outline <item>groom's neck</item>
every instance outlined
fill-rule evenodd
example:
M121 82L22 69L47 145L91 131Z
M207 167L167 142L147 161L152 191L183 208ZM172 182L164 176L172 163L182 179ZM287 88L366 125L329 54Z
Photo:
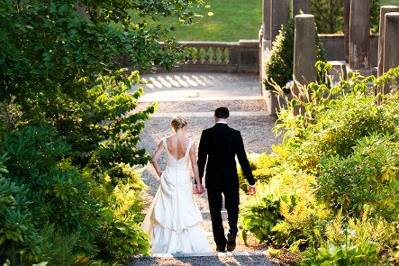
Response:
M216 119L216 123L218 123L227 124L227 119L223 119L219 118L220 119Z

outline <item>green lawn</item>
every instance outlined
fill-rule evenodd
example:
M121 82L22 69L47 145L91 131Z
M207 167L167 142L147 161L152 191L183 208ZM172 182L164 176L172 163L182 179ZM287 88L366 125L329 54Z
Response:
M185 26L171 20L167 21L167 23L175 25L177 31L172 34L179 40L190 40L213 41L237 41L240 39L257 39L258 34L262 21L262 0L208 0L207 2L211 7L207 9L198 10L198 12L205 17L196 21L193 25ZM208 16L207 12L212 12L213 16Z
M168 20L164 23L175 26L176 30L173 34L178 40L190 40L213 41L237 41L240 39L257 39L260 26L262 22L262 0L208 0L209 8L205 9L197 10L199 14L203 15L203 19L198 19L193 25L185 26L173 20ZM381 0L381 4L395 4L399 5L399 0ZM208 16L208 12L213 12L212 16Z
M381 0L381 3L387 5L388 4L392 4L399 5L399 0Z

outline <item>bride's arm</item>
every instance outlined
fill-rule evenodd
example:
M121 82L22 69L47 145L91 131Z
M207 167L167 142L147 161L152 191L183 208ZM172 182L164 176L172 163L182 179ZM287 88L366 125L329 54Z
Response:
M151 163L153 166L158 176L160 177L162 173L158 164L158 160L162 153L164 149L164 146L162 140L158 145L156 150L154 154L151 159Z
M195 182L197 186L201 188L200 189L199 193L202 193L203 191L203 189L200 180L198 167L197 163L196 152L196 146L194 143L190 149L189 156L190 154L190 159L193 171ZM197 188L197 190L199 189Z

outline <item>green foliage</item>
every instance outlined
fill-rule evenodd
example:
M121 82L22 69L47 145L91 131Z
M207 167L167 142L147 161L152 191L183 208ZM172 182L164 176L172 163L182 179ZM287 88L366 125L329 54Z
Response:
M273 195L268 194L255 201L248 205L244 212L241 213L241 221L244 228L243 232L243 238L246 239L247 232L254 234L259 241L264 242L272 239L272 230L276 222L282 219L282 217L279 212L279 201L274 198L273 199Z
M267 178L258 180L263 183L259 188L259 198L251 200L243 207L243 226L245 232L253 232L260 241L271 240L275 248L287 247L293 252L302 252L303 265L359 265L378 263L386 264L398 262L399 187L398 178L399 148L398 144L399 132L399 68L392 69L379 78L362 76L356 73L350 73L349 78L333 86L325 74L331 66L318 62L317 67L324 81L311 83L307 86L298 86L299 94L292 97L286 109L281 110L275 130L283 134L282 144L274 147L272 154L259 156L265 161L261 167L259 161L254 161L254 169L267 172ZM267 217L272 212L266 206L274 206L272 219L263 224L251 217ZM391 94L381 95L374 92L383 86L389 86L392 90ZM263 201L264 195L272 195L273 202ZM283 89L276 87L282 97ZM296 110L299 115L293 115Z
M26 188L23 186L3 177L0 177L0 246L1 258L0 263L5 263L4 259L7 259L14 264L18 261L22 263L30 263L33 261L37 261L41 252L40 247L41 237L40 239L39 233L32 225L32 215L29 209ZM6 168L2 167L3 172Z
M295 32L295 23L293 19L290 19L287 23L283 25L273 44L271 54L269 60L266 62L265 69L266 76L264 82L266 89L270 90L274 90L274 83L283 88L285 87L286 83L293 79L294 36ZM324 53L320 45L318 37L316 33L317 60L324 60ZM285 88L286 93L290 91L290 88Z
M0 3L0 19L2 23L0 30L0 150L0 214L0 264L7 262L13 265L29 265L42 262L50 265L95 264L124 263L132 254L147 254L149 249L148 238L140 228L142 206L140 193L144 186L137 174L136 166L146 164L148 160L145 150L138 147L139 137L144 128L144 123L155 110L155 105L150 105L142 111L135 111L139 98L143 93L139 73L121 69L121 63L133 69L171 68L184 54L168 34L169 29L160 25L159 19L170 16L190 24L193 17L192 7L202 4L200 0L126 1L80 1L74 0L45 2L36 0L18 1L5 0Z
M321 34L322 33L334 33L343 32L344 26L344 0L310 0L310 13L315 15L316 24ZM373 32L378 32L380 0L369 0L370 10L370 27Z
M399 205L399 197L395 196L399 194L399 180L397 179L399 167L399 146L396 140L383 136L374 135L359 140L352 154L345 158L338 155L324 159L321 163L321 169L318 184L319 188L316 194L324 201L329 203L333 209L341 209L345 213L355 214L359 215L362 211L365 204L373 206L373 212L390 220L395 220L397 213L396 209Z
M304 257L301 265L353 265L376 264L388 264L388 258L389 254L384 254L384 249L394 245L398 242L396 229L394 225L381 218L375 219L369 217L366 211L359 220L351 218L347 223L343 222L343 217L339 212L334 221L327 225L326 234L327 240L317 249L311 248L304 253Z

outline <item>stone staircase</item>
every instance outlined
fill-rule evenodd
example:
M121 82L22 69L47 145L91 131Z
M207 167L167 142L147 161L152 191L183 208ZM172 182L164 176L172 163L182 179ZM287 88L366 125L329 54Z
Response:
M140 145L152 153L161 139L171 133L170 120L174 117L179 115L185 117L188 121L188 130L191 138L198 143L203 129L210 127L214 124L213 111L220 106L227 106L231 111L229 125L241 131L248 154L256 154L269 151L272 145L278 141L272 130L276 119L266 114L266 104L264 99L261 95L256 75L212 74L201 73L196 74L175 73L170 76L163 74L157 74L143 77L154 82L145 87L146 94L139 103L138 109L142 109L149 104L157 102L158 106L157 111L150 120L146 122L145 130L142 134ZM224 254L180 255L161 254L150 257L133 258L130 265L252 265L275 265L265 255L265 249L256 250L246 247L239 238L236 252ZM159 186L159 182L155 175L155 171L150 165L143 169L142 177L148 188L147 193L144 197L146 206L149 205ZM210 243L214 246L208 205L206 194L194 197L203 215L204 220L203 225ZM195 80L214 81L209 83L195 83ZM166 162L164 156L161 160L161 168ZM227 214L224 210L223 215L226 221ZM185 84L179 84L180 80L185 80ZM224 226L227 230L227 221ZM187 76L192 79L187 81ZM168 82L162 85L162 81Z

